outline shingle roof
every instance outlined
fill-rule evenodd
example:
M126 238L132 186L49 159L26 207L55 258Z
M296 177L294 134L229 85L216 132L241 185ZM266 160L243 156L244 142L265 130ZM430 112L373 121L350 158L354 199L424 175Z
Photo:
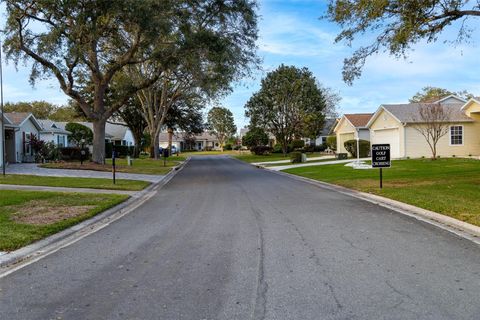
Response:
M73 122L76 123L81 124L89 128L93 131L93 124L90 122ZM56 124L59 128L64 129L65 129L65 127L69 122L56 122ZM114 139L112 135L106 130L105 137L109 139ZM108 126L108 123L107 124Z
M5 113L5 117L8 118L11 123L15 125L19 125L27 118L31 115L31 113L25 112L12 112L10 113Z
M402 123L415 123L422 122L419 111L424 106L433 106L439 104L417 103L413 103L409 104L400 104L382 105L383 109L384 108L394 116ZM445 104L441 104L445 111L449 113L451 122L472 122L473 120L464 114L461 109L464 104L458 103L447 103Z
M333 128L336 124L337 119L333 118L326 118L324 124L323 128L320 134L320 136L329 136Z
M57 123L51 120L47 119L40 119L38 120L37 120L40 125L42 129L40 130L43 132L51 132L61 134L70 134L72 133L64 129L65 128L58 125L57 124Z
M345 114L344 116L351 122L354 127L366 127L367 124L373 115L373 113L362 113L364 114L358 113L360 114Z

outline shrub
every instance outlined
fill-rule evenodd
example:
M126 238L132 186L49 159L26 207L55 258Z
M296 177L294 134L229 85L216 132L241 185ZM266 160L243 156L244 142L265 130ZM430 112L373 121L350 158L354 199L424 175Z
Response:
M272 153L281 153L283 152L282 147L280 144L275 144L273 148Z
M302 161L302 153L298 151L293 151L295 152L291 152L290 155L291 163L301 163Z
M370 147L370 142L366 140L359 140L360 146L359 144L360 157L366 157L369 155ZM345 148L353 157L357 157L357 141L355 140L349 140L344 143Z
M106 157L109 158L112 156L113 147L115 149L116 153L116 157L125 157L130 155L130 156L134 154L134 146L132 146L112 145L111 143L106 143L105 146Z
M70 161L76 160L80 161L82 156L81 152L82 150L81 148L77 147L66 147L62 148L58 148L59 157L61 160ZM84 160L88 160L90 157L89 150L88 148L84 148L85 154L83 158Z
M258 146L263 146L267 145L269 141L267 133L262 129L260 128L253 128L247 132L242 138L242 145L246 146L246 147L250 148Z
M271 147L265 146L258 146L250 148L250 150L253 154L258 155L263 155L271 153L272 149Z
M224 150L233 150L233 148L232 144L228 143L226 145L225 143Z
M85 141L84 144L87 145L91 145L93 140L93 133L91 129L90 128L78 123L67 123L64 129L72 133L69 136L69 140L77 146L80 147L82 144L82 139L86 140Z
M241 146L239 145L235 145L234 147L233 145L233 150L240 150L241 148Z
M306 152L310 152L311 153L315 152L315 148L317 148L313 145L307 145L302 149Z
M328 146L327 145L325 142L324 144L318 145L320 146L315 146L315 147L314 151L317 152L322 152L326 150Z
M305 145L305 141L300 139L294 139L296 140L292 140L292 142L290 144L291 149L295 150L298 149L303 148Z
M327 139L326 143L327 147L334 151L336 151L337 147L337 140L336 136L328 136Z

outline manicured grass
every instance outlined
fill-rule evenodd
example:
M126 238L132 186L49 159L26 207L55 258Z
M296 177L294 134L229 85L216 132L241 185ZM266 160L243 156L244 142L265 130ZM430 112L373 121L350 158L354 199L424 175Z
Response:
M58 177L27 175L7 175L4 177L0 175L0 184L23 185L58 187L85 188L116 190L129 190L134 191L141 190L148 186L150 183L145 181L116 179L116 184L113 184L112 179L96 178L59 177Z
M126 159L120 158L116 158L116 170L117 172L141 174L164 175L171 171L173 167L178 165L180 161L184 161L186 158L182 156L172 156L174 157L169 157L164 166L164 162L163 159L155 160L149 158L137 159L133 159L133 166L128 166ZM79 161L71 162L48 163L40 165L42 167L56 169L70 169L83 170L106 171L112 171L112 159L106 159L106 164L104 165L91 162L84 162L82 166Z
M249 151L241 155L237 155L234 157L245 162L252 163L262 162L266 162L282 160L290 160L290 156L287 154L286 158L283 154L279 153L274 153L266 155L257 155L251 154ZM307 153L307 157L316 157L322 155L319 153Z
M11 251L58 232L93 216L126 200L129 196L119 195L46 192L6 190L0 191L0 251Z
M434 161L427 159L392 161L392 167L384 170L384 188L380 191L379 184L379 169L363 170L355 170L342 164L308 167L303 167L285 170L286 172L347 187L354 189L379 195L444 214L463 221L480 226L480 161L471 159L449 158L451 159L439 159Z

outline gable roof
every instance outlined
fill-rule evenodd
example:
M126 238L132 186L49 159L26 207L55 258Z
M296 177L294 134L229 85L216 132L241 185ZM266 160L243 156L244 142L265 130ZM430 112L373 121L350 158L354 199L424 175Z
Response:
M336 118L326 118L324 124L323 128L319 136L326 136L330 135L334 127L336 126L337 120Z
M38 120L37 120L40 125L42 129L41 130L42 133L52 133L68 135L72 133L57 125L54 121L47 119L40 119Z
M65 126L69 123L77 123L85 126L91 129L93 133L93 124L90 122L80 122L74 121L72 122L55 122L58 128L65 130ZM107 129L105 133L105 138L110 140L113 139L113 136L107 132Z
M373 113L360 113L356 114L345 114L344 116L353 126L357 128L361 128L366 127L367 124L373 115Z
M434 103L466 103L466 100L461 98L457 96L452 94L452 95L447 96L437 101L434 101ZM448 100L455 100L455 102L448 102Z
M105 131L110 135L112 140L124 140L126 133L129 129L126 125L114 123L110 123L108 122L107 121Z
M26 121L30 119L34 125L38 130L42 129L40 125L32 113L22 112L13 112L9 113L5 113L4 116L10 123L16 126L22 126Z
M411 103L409 104L399 104L381 105L381 107L387 111L395 117L399 121L403 123L421 123L420 110L421 108L427 106L432 106L439 105L436 103ZM463 104L459 103L446 103L440 105L449 113L450 117L449 122L471 122L474 121L463 113L462 108ZM368 123L370 125L372 121Z

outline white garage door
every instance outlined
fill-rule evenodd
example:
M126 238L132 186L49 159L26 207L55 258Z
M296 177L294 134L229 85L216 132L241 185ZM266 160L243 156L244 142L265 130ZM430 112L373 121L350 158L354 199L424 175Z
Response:
M391 152L391 158L400 158L400 137L398 129L387 129L385 130L375 130L372 135L371 140L372 144L390 144Z

